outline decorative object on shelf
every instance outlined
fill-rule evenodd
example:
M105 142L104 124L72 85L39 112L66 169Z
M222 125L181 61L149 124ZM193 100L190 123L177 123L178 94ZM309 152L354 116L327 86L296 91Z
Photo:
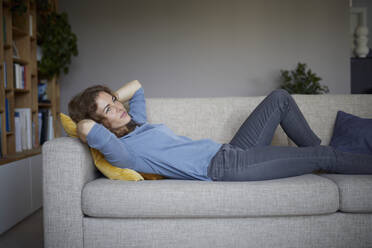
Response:
M368 33L369 33L367 25L367 8L365 7L353 7L351 8L350 9L350 32L352 37L351 41L352 41L351 47L352 51L352 56L363 58L367 57L368 53L369 53L369 49L367 45L368 43Z
M13 54L13 58L20 58L19 53L15 42L14 40L12 44Z
M47 94L47 88L48 84L47 84L46 80L41 80L38 84L38 102L41 103L49 103L51 102Z
M38 12L37 20L39 33L38 38L38 45L40 45L42 50L42 56L41 61L38 61L39 77L51 79L54 76L59 76L61 69L66 75L68 72L71 61L71 58L78 55L77 40L76 36L72 31L68 19L67 13L63 12L58 14L46 0L37 0Z
M281 70L281 78L282 82L280 88L287 90L291 94L319 94L328 93L329 91L328 87L320 85L321 78L319 77L309 69L306 71L307 67L306 63L298 63L297 68L291 71L285 70Z
M356 42L355 52L358 57L363 58L367 57L368 53L369 53L369 49L367 45L368 43L368 27L366 26L358 26L355 33L356 35L355 43Z

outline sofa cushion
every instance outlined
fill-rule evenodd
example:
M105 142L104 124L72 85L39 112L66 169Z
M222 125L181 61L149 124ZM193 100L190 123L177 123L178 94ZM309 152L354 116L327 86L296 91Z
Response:
M329 179L312 174L307 174L301 176L261 181L237 182L224 182L184 180L173 180L169 179L153 181L113 181L102 177L86 184L82 193L82 210L85 215L96 217L193 217L232 217L302 215L308 215L332 213L339 209L339 192L336 184Z
M340 210L343 212L360 213L367 212L372 213L372 175L354 175L332 174L322 174L322 176L330 179L338 185L340 193Z

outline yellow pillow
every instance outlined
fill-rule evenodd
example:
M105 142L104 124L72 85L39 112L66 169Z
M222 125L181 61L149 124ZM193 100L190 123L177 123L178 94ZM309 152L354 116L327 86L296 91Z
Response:
M102 154L97 150L93 148L90 148L91 154L93 158L96 168L104 175L109 179L120 180L140 181L141 180L152 180L163 179L164 177L160 175L137 172L131 169L125 169L114 166L107 162ZM60 117L62 125L67 134L72 137L77 137L77 130L76 123L68 116L60 112Z

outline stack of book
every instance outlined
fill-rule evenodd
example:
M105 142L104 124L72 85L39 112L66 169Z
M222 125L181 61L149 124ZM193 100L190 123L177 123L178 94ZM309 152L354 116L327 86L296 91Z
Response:
M50 109L40 109L38 114L39 124L39 137L40 145L41 145L46 141L53 139L54 137L53 117Z
M16 108L14 109L15 127L15 138L16 152L20 152L24 150L28 150L33 148L32 134L31 113L31 109L29 108Z

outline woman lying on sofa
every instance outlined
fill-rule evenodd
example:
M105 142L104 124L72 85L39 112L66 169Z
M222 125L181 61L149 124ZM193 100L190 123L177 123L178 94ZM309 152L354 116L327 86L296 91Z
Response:
M291 95L284 90L274 90L259 104L242 125L230 142L226 144L220 144L210 139L193 140L187 137L177 135L163 124L151 124L147 122L144 91L138 80L126 84L114 93L107 87L100 85L90 87L75 96L69 103L69 113L72 119L77 123L78 133L80 139L91 147L98 149L113 166L132 169L139 172L163 175L168 178L213 181L239 181L266 180L301 175L321 170L330 173L353 174L372 174L372 155L343 152L328 146L320 145L321 141L311 129ZM270 146L275 131L279 123L288 136L296 143L298 147L292 147ZM124 108L122 103L129 100L130 112Z

